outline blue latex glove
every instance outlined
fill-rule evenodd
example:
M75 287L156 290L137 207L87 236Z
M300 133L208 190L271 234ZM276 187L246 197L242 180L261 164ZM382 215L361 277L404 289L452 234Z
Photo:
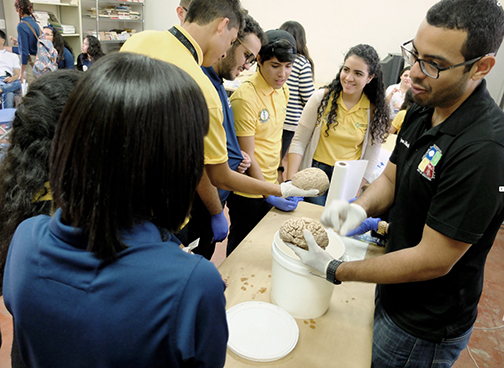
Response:
M378 229L378 225L381 220L380 218L375 218L369 217L362 222L361 225L354 229L348 232L346 236L350 236L363 234L371 230L377 231Z
M223 241L226 237L228 233L228 229L229 229L227 220L224 214L224 210L222 212L216 215L212 215L211 218L211 225L215 242L219 242Z
M266 202L280 210L285 211L287 212L292 211L297 208L297 207L299 200L294 200L290 198L300 198L298 197L292 197L284 198L270 195L270 196L266 198Z
M302 201L304 201L304 197L291 196L291 197L286 198L291 201L294 201L298 203Z

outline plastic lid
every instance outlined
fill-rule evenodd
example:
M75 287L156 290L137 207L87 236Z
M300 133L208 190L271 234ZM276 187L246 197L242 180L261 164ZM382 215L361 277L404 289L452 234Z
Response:
M268 362L275 361L284 357L292 351L297 343L299 335L299 329L297 324L293 317L283 309L270 303L250 301L239 304L234 306L227 311L227 317L229 332L229 337L228 346L230 350L239 356L245 359L258 362Z

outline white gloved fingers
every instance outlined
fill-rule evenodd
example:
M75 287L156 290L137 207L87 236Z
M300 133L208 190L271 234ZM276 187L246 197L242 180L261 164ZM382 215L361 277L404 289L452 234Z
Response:
M324 226L331 227L338 232L340 229L341 223L346 220L349 205L348 202L341 200L333 200L325 209L321 217L321 222Z
M342 236L346 236L349 231L354 229L360 225L361 225L363 221L367 218L367 214L365 210L359 205L352 202L348 207L345 221L341 225L339 233Z
M320 246L317 243L311 232L308 230L304 229L303 232L304 237L306 241L310 252L317 253L321 250Z
M318 196L320 191L317 189L311 189L309 190L303 190L301 195L297 195L300 197L313 197Z
M291 181L287 182L280 183L282 195L283 198L286 198L290 196L305 197L313 197L318 195L319 191L318 189L314 189L306 190L299 188L293 185Z
M309 252L295 245L286 242L285 244L302 260L304 255Z

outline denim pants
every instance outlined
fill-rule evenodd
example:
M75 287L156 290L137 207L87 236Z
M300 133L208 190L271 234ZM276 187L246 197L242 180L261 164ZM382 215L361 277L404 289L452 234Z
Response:
M312 167L316 167L324 171L328 177L329 181L331 181L332 176L334 168L334 166L332 166L319 162L315 160L312 160ZM328 191L326 191L323 195L315 197L305 197L305 202L316 204L323 206L325 206Z
M417 338L407 333L400 328L392 321L383 308L379 298L377 298L374 317L373 337L372 360L372 368L450 368L458 358L460 353L467 345L472 332L472 326L464 333L458 337L444 340L438 343Z
M10 83L4 83L3 81L5 77L0 77L0 88L2 89L2 93L3 107L6 108L14 108L14 92L19 91L17 90L21 91L21 83L19 79L17 79L14 81Z

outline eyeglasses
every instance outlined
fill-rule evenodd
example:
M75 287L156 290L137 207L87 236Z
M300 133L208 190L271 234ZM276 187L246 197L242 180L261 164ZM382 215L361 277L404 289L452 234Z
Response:
M434 79L438 79L441 71L449 70L458 67L473 64L485 56L482 56L469 60L465 62L448 67L439 67L433 63L419 58L413 51L410 50L405 46L411 43L412 45L413 39L401 45L401 49L404 60L408 65L412 66L418 61L422 72L426 75ZM491 54L487 54L486 56Z
M250 66L253 66L256 62L256 57L245 45L238 37L237 40L246 50L245 57L246 59L244 64L250 64Z

